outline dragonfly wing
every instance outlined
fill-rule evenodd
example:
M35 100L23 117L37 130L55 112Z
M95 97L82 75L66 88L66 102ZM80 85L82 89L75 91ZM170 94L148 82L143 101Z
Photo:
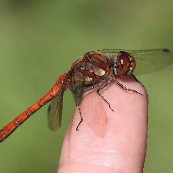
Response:
M131 55L132 56L133 56L136 62L136 66L133 73L135 75L139 75L151 73L161 70L171 64L173 60L173 56L171 52L167 49L157 49L139 50L132 50L114 49L101 49L103 50L99 50L99 52L107 54L109 56L113 56L114 59L116 59L117 55L120 51L125 51Z
M72 77L72 81L76 81L74 86L69 89L72 91L75 101L76 105L79 106L82 100L82 97L84 92L82 91L84 91L86 80L85 82L86 72L87 59L81 59L83 60L79 62L78 65L75 66ZM77 78L77 82L76 80Z
M62 111L63 103L63 97L64 91L62 91L59 95L52 100L50 106L49 104L48 113L48 125L51 130L54 131L58 130L61 126Z
M133 73L135 75L139 75L151 73L158 71L163 69L172 63L173 59L173 55L172 54L169 50L165 49L155 49L155 50L137 51L132 52L131 55L135 58L136 62L136 66Z
M48 125L50 129L54 131L58 130L61 126L62 111L63 105L63 99L64 91L68 89L73 86L73 81L72 83L71 77L74 71L74 70L72 67L71 70L67 73L65 78L61 84L61 88L58 94L57 95L52 101L48 109Z

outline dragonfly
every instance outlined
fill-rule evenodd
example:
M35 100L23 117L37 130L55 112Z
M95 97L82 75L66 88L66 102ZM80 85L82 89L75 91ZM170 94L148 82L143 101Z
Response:
M79 131L79 126L83 120L82 114L80 108L80 102L81 104L83 94L93 89L98 87L97 93L108 105L113 112L113 110L109 103L99 92L106 87L112 82L114 82L122 88L122 89L140 94L140 93L135 90L127 88L116 79L119 77L123 77L132 76L139 82L134 75L138 75L145 74L155 72L164 68L171 64L173 60L173 56L170 50L166 49L133 50L111 49L103 49L101 50L88 52L74 62L68 72L61 75L56 82L49 92L38 101L18 116L1 130L0 131L0 142L4 141L8 137L24 122L33 114L43 106L50 101L52 101L48 109L48 125L50 129L54 131L60 128L61 124L63 103L63 95L66 90L70 89L74 95L75 102L80 114L80 121L76 127L76 131Z

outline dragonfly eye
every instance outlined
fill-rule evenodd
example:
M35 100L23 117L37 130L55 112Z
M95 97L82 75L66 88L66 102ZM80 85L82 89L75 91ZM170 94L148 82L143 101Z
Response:
M130 75L133 71L135 67L136 63L133 57L128 54L128 53L124 51L120 51L117 57L115 64L114 71L115 75L125 76Z

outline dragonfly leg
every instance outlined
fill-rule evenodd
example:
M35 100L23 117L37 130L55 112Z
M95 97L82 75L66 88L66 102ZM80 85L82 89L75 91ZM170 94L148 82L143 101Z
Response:
M126 87L122 84L120 83L116 80L114 80L115 83L119 85L119 86L125 90L134 92L139 94L142 95L142 94L135 90L131 89L130 89Z
M92 83L88 84L84 84L84 86L80 85L75 88L75 92L74 92L75 94L77 90L84 87L88 87L81 92L83 93L88 92L88 91L93 89L103 84L104 82L101 83L95 83L97 84Z
M80 116L81 119L76 128L76 131L79 131L79 129L78 129L80 124L82 123L83 119L81 113L81 111L79 105L77 105L78 107L79 112Z
M145 86L132 74L130 75L138 82L142 85L143 88Z
M109 102L98 92L105 88L108 84L110 84L112 80L110 80L104 84L104 82L95 84L94 85L92 84L86 84L83 86L88 87L90 88L86 88L83 92L84 93L97 87L101 85L104 85L102 86L97 90L97 94L108 104L109 108L113 111L113 110L110 105Z
M97 90L97 94L107 103L110 109L114 112L109 103L100 93L101 90L103 89L113 81L111 80L110 80L103 85Z
M100 85L102 84L93 84L95 85L91 84L84 84L84 86L80 85L76 87L74 91L71 92L77 93L77 89L78 91L79 89L84 87L88 87L88 88L82 91L82 94L86 92L99 86ZM79 105L80 101L76 101L78 100L75 98L76 100L75 101L79 111L80 117L81 119L76 128L76 131L79 131L79 127L83 120L83 118L81 114L81 110Z
M82 92L84 93L97 87L102 84L97 83L99 84L93 84L95 85L89 84L87 89L86 87L86 89ZM87 85L86 86L87 88Z

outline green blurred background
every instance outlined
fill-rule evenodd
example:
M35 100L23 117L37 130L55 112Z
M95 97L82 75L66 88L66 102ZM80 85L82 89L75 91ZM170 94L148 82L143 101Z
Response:
M11 121L17 116L47 93L61 74L67 71L76 58L89 51L106 48L127 49L133 50L138 49L167 48L173 51L173 0L160 0L156 1L152 0L118 0L105 0L101 1L95 0L78 0L74 1L66 0L61 1L29 0L7 0L0 2L0 90L1 97L0 102L1 106L0 129ZM61 148L65 133L75 108L75 104L70 91L65 92L62 127L56 132L51 132L47 126L47 104L21 126L17 130L11 137L4 142L0 144L0 173L7 173L11 172L16 173L23 172L28 173L32 172L53 173L57 171ZM172 102L173 98L173 70L172 70L173 65L161 71L152 74L137 76L140 81L144 84L148 92L149 98L149 113L148 142L147 153L144 170L144 173L154 173L173 172L173 166L173 106Z

